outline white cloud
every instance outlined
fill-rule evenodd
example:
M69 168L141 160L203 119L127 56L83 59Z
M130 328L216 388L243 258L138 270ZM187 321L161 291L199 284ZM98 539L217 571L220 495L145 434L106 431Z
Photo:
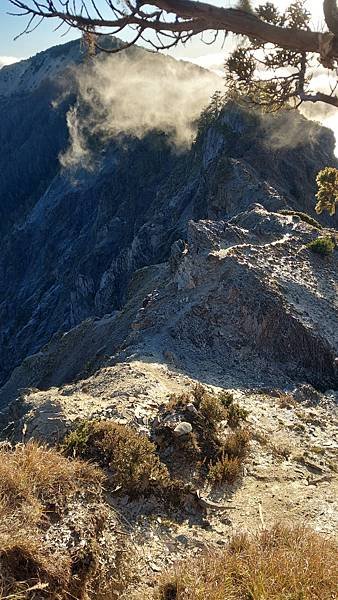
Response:
M15 57L5 56L0 56L0 70L3 66L12 64L18 61L19 59Z
M227 54L226 52L219 52L217 53L212 53L200 56L194 58L190 58L180 57L181 59L195 64L211 71L215 73L220 76L224 76L224 65Z
M198 70L186 64L180 64L171 59L166 59L162 56L138 50L134 55L124 53L100 56L91 64L86 63L77 73L80 103L68 112L67 119L71 143L70 147L61 158L62 165L72 167L86 163L90 167L92 158L88 141L88 132L107 141L111 136L123 133L141 138L147 133L155 129L165 131L177 148L190 146L194 133L194 123L216 89L220 87L218 78L209 71ZM81 110L81 103L87 110Z

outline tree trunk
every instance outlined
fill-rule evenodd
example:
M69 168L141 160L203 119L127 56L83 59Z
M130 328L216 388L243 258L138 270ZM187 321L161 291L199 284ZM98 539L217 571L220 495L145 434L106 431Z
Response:
M328 28L334 35L338 37L338 9L337 5L336 0L324 0L323 5L325 20Z

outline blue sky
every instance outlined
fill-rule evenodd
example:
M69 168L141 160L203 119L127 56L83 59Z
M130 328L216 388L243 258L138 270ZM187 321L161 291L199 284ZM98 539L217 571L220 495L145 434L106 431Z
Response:
M6 13L13 10L13 6L6 0L0 0L0 56L24 58L34 55L39 51L43 50L53 45L59 44L79 36L73 31L71 35L69 34L64 38L61 37L60 32L53 32L53 28L52 24L46 22L40 26L38 30L29 35L22 36L18 40L14 41L15 36L21 32L25 25L25 21L23 18L13 17Z

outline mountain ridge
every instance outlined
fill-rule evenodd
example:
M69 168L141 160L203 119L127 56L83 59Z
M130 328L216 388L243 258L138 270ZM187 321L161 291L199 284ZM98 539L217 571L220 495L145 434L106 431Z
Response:
M178 239L186 239L190 219L228 220L247 210L251 204L262 204L268 210L276 211L287 208L314 214L314 176L321 167L335 163L333 134L297 114L267 116L263 120L230 102L215 123L210 123L192 147L177 151L170 140L170 133L150 131L140 138L121 134L104 141L94 136L91 143L99 161L93 169L59 169L58 153L63 152L69 142L65 119L74 101L80 102L69 89L56 111L50 109L54 87L45 92L45 83L27 94L35 101L36 94L41 94L47 115L52 114L57 123L45 122L47 131L58 131L58 138L45 154L48 165L52 156L52 167L41 191L38 189L27 203L26 198L20 209L21 217L17 217L17 201L9 200L16 208L4 239L0 264L1 281L1 357L3 383L22 360L38 351L50 340L53 334L67 331L87 318L102 317L124 307L128 284L136 270L169 260L171 246ZM55 52L58 57L80 55L79 42L74 42L42 53L45 59ZM39 151L37 147L38 161L33 163L34 175L41 190ZM290 147L284 146L283 138L288 130L294 130L294 140ZM33 133L36 129L34 120L28 125ZM140 51L134 48L130 60ZM325 216L321 217L323 223L331 223ZM178 65L186 73L187 65ZM201 72L192 67L194 75ZM6 181L2 188L6 195ZM2 134L7 135L7 125Z

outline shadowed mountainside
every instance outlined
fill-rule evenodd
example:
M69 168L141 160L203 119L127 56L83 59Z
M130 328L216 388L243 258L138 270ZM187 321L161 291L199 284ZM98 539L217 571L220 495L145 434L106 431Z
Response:
M333 133L293 113L261 118L229 103L216 121L203 128L191 149L175 147L169 132L150 131L140 138L122 133L108 140L90 134L87 141L95 158L95 169L61 169L57 156L69 143L66 116L76 101L81 110L81 98L77 98L76 66L82 61L79 42L72 43L0 71L0 98L6 118L0 120L0 139L7 139L7 151L1 154L1 201L3 233L0 258L1 377L3 382L23 359L39 351L56 333L60 335L90 318L101 318L124 309L129 283L139 269L168 261L175 240L187 240L190 220L207 219L215 224L226 222L255 204L275 212L288 208L313 214L315 173L326 164L335 164ZM258 223L249 220L239 237L257 235ZM288 131L293 131L291 148L284 146ZM123 341L123 337L115 336L117 342L111 345L112 353ZM138 53L149 55L143 49L134 49L130 61ZM176 62L178 69L195 69ZM151 60L172 61L162 55ZM314 383L321 385L315 372L312 377ZM334 224L323 215L322 222ZM13 82L6 91L6 80ZM196 77L202 74L196 67ZM86 351L93 357L92 348Z

